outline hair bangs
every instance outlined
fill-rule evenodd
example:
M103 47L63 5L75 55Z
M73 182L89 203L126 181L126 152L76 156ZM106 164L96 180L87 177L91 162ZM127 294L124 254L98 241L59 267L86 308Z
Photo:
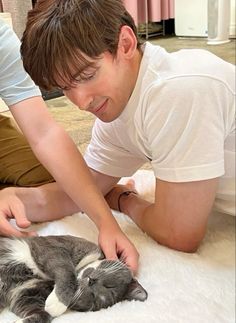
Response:
M58 88L63 89L72 87L76 83L76 79L79 74L83 73L84 70L89 67L95 67L96 61L99 57L100 52L95 48L90 51L97 54L94 58L84 53L88 51L87 47L95 47L88 43L90 42L85 37L78 45L75 40L78 35L74 35L73 31L69 32L63 31L61 24L55 25L55 24L42 31L45 33L44 37L44 48L38 57L40 57L42 70L41 69L42 76L37 80L39 85L43 88L47 89ZM46 64L41 63L43 58ZM81 47L81 42L85 44Z
M45 70L45 74L44 76L47 80L51 87L56 88L64 89L73 87L77 80L78 75L83 73L83 71L89 67L93 67L96 63L90 59L86 58L84 54L80 50L76 49L75 51L70 52L64 48L60 51L58 47L58 52L56 55L56 60L52 57L50 58L51 62L48 62L49 69Z

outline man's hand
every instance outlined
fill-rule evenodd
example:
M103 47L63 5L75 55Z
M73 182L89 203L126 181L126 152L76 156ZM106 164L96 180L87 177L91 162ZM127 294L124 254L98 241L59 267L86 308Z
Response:
M17 225L19 229L25 229L29 227L31 223L27 218L25 212L25 208L21 200L17 196L14 188L6 188L0 191L0 236L10 236L23 237L35 235L35 232L23 232L12 226L10 222L11 219L15 219Z
M100 227L99 238L99 244L103 251L107 259L114 260L119 258L122 261L130 268L134 275L137 273L138 268L138 264L139 254L134 246L121 230L118 225L114 225L110 226L109 224L105 224L104 227Z

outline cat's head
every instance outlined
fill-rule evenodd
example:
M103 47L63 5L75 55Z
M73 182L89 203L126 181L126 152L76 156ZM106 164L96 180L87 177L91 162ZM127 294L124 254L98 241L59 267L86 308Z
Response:
M81 269L78 274L78 289L70 306L71 309L78 311L96 311L114 305L114 304L123 300L138 300L143 301L147 299L147 293L143 287L132 276L132 274L128 267L119 261L103 260L98 260Z

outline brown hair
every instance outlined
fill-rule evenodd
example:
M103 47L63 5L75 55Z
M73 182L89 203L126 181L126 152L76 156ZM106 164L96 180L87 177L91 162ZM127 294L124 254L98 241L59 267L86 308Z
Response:
M127 25L131 27L138 40L137 48L141 47L138 39L136 26L133 19L124 6L121 0L38 0L33 10L29 11L26 29L22 38L21 53L23 57L23 63L26 70L31 76L35 83L46 90L63 85L68 86L71 82L75 81L74 74L83 72L86 67L93 66L91 60L98 59L103 52L108 51L115 56L117 51L120 30L123 25Z

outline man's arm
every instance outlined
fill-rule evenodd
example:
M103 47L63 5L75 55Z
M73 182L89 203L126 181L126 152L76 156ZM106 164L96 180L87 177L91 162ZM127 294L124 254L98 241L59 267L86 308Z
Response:
M53 120L44 102L41 97L34 97L20 102L10 107L12 114L23 132L36 156L47 169L60 186L75 203L86 213L90 216L98 228L105 222L116 225L111 213L101 193L92 177L90 172L82 156L73 142L64 129Z
M27 232L24 233L12 227L8 221L12 218L16 218L19 229L28 227L31 223L53 221L75 213L80 212L80 209L66 193L62 189L57 182L50 183L35 187L8 187L0 191L0 235L8 236L9 235L20 236L27 235ZM105 194L112 189L113 186L117 183L118 179L91 170L92 175L101 191Z
M11 218L15 218L17 226L21 229L25 229L29 227L31 223L27 218L25 212L25 207L21 200L9 189L7 188L0 191L0 236L11 236L22 237L30 235L34 235L34 232L23 232L14 227L10 222Z
M160 180L156 180L155 204L152 204L142 199L139 195L131 194L127 196L123 195L120 201L121 208L123 212L130 216L139 227L159 243L174 249L186 252L193 252L197 249L205 234L208 218L214 201L219 179L215 178L210 180L182 183L172 183ZM117 199L119 194L127 188L117 186L109 195L108 203L117 209Z

